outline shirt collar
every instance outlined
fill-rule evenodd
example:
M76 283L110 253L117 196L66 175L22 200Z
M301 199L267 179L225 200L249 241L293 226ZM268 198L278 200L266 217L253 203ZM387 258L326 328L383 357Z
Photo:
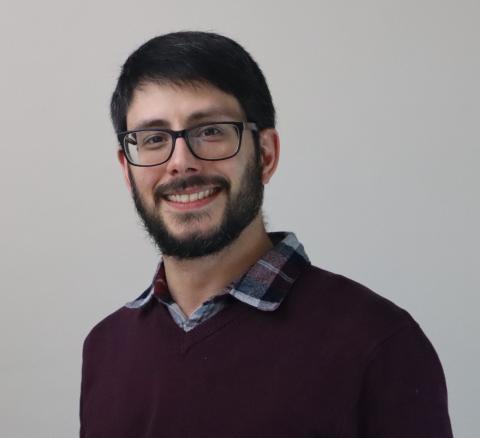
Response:
M272 311L278 308L295 281L310 262L302 244L298 240L293 232L276 232L268 234L274 246L266 253L241 277L225 288L223 294L229 294L239 300L260 310L267 311ZM163 261L161 261L156 271L152 285L134 301L127 303L128 308L141 308L154 297L167 304L174 302L168 290Z

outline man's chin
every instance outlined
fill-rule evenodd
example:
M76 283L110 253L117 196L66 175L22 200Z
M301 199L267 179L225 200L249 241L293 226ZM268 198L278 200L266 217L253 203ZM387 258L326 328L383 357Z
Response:
M206 240L214 238L220 231L221 226L206 223L207 221L200 218L192 218L189 220L185 220L181 222L178 221L172 226L168 224L164 223L164 233L168 238L170 240L174 240L181 244L187 244L192 240Z
M161 237L164 237L171 242L173 242L178 246L187 247L193 242L203 243L210 241L215 238L215 232L198 231L194 231L190 230L185 232L175 233L167 233L167 235Z
M183 234L178 237L172 234L157 235L153 237L162 255L179 259L191 259L214 255L222 250L233 241L220 232L191 232L187 235Z

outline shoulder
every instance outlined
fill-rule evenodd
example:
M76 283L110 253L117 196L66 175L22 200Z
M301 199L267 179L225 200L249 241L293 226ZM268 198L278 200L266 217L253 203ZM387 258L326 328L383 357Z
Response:
M431 375L432 387L438 384L442 392L445 386L442 368L435 350L419 325L409 313L396 304L364 286L346 277L326 271L314 266L309 266L297 281L289 297L290 311L304 334L307 330L323 351L328 351L333 355L348 357L351 363L357 363L362 370L368 367L379 372L388 368L394 370L402 363L409 366L412 375ZM420 371L416 374L412 372L416 369Z
M95 325L86 336L83 347L84 355L93 350L100 348L105 348L106 345L111 346L122 343L122 340L125 340L134 325L142 318L148 313L149 303L145 302L142 306L138 306L132 305L146 298L149 288L134 301L130 302L108 315Z
M309 266L298 279L294 285L291 296L292 307L297 306L307 320L313 321L320 326L326 327L331 333L351 341L356 340L361 344L377 345L394 334L406 328L417 326L417 324L409 313L391 301L361 284L344 276L330 272L314 266Z
M83 349L83 353L84 359L95 352L96 350L100 350L106 346L111 346L116 340L121 338L129 322L133 315L134 310L126 307L122 307L109 315L96 324L89 332L84 340Z

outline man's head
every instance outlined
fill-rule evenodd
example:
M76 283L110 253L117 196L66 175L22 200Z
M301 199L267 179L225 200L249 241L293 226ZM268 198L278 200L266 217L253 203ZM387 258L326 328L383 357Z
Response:
M260 210L263 197L263 186L274 172L278 158L278 137L274 128L275 120L274 108L264 77L257 65L244 49L232 40L215 34L195 32L180 32L155 38L143 45L127 59L112 98L111 109L112 120L117 132L131 131L128 135L120 134L119 140L129 146L118 154L137 209L148 231L156 242L163 254L181 258L194 258L218 252L237 239L244 229L261 223ZM227 144L232 153L223 156L219 145ZM147 153L158 160L144 159ZM144 145L140 155L140 140ZM161 150L171 151L165 155ZM212 122L220 122L212 127ZM134 149L134 154L126 153Z

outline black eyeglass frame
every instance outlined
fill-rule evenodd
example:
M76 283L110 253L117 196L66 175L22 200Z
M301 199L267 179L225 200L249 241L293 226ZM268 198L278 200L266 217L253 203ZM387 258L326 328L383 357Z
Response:
M223 122L210 122L202 124L189 128L181 130L173 130L165 128L148 128L118 132L117 135L120 146L127 160L131 165L139 167L154 167L165 163L169 161L174 152L177 138L184 138L188 148L192 155L198 159L206 161L220 161L232 158L239 153L241 147L244 130L248 129L252 131L257 131L259 130L255 122L249 122L225 121ZM234 125L238 131L238 145L234 153L226 157L209 159L198 156L194 151L190 143L188 135L190 131L209 125ZM172 145L170 153L166 159L160 163L150 164L140 164L132 162L129 156L125 142L127 135L139 132L162 132L170 135L172 139Z

